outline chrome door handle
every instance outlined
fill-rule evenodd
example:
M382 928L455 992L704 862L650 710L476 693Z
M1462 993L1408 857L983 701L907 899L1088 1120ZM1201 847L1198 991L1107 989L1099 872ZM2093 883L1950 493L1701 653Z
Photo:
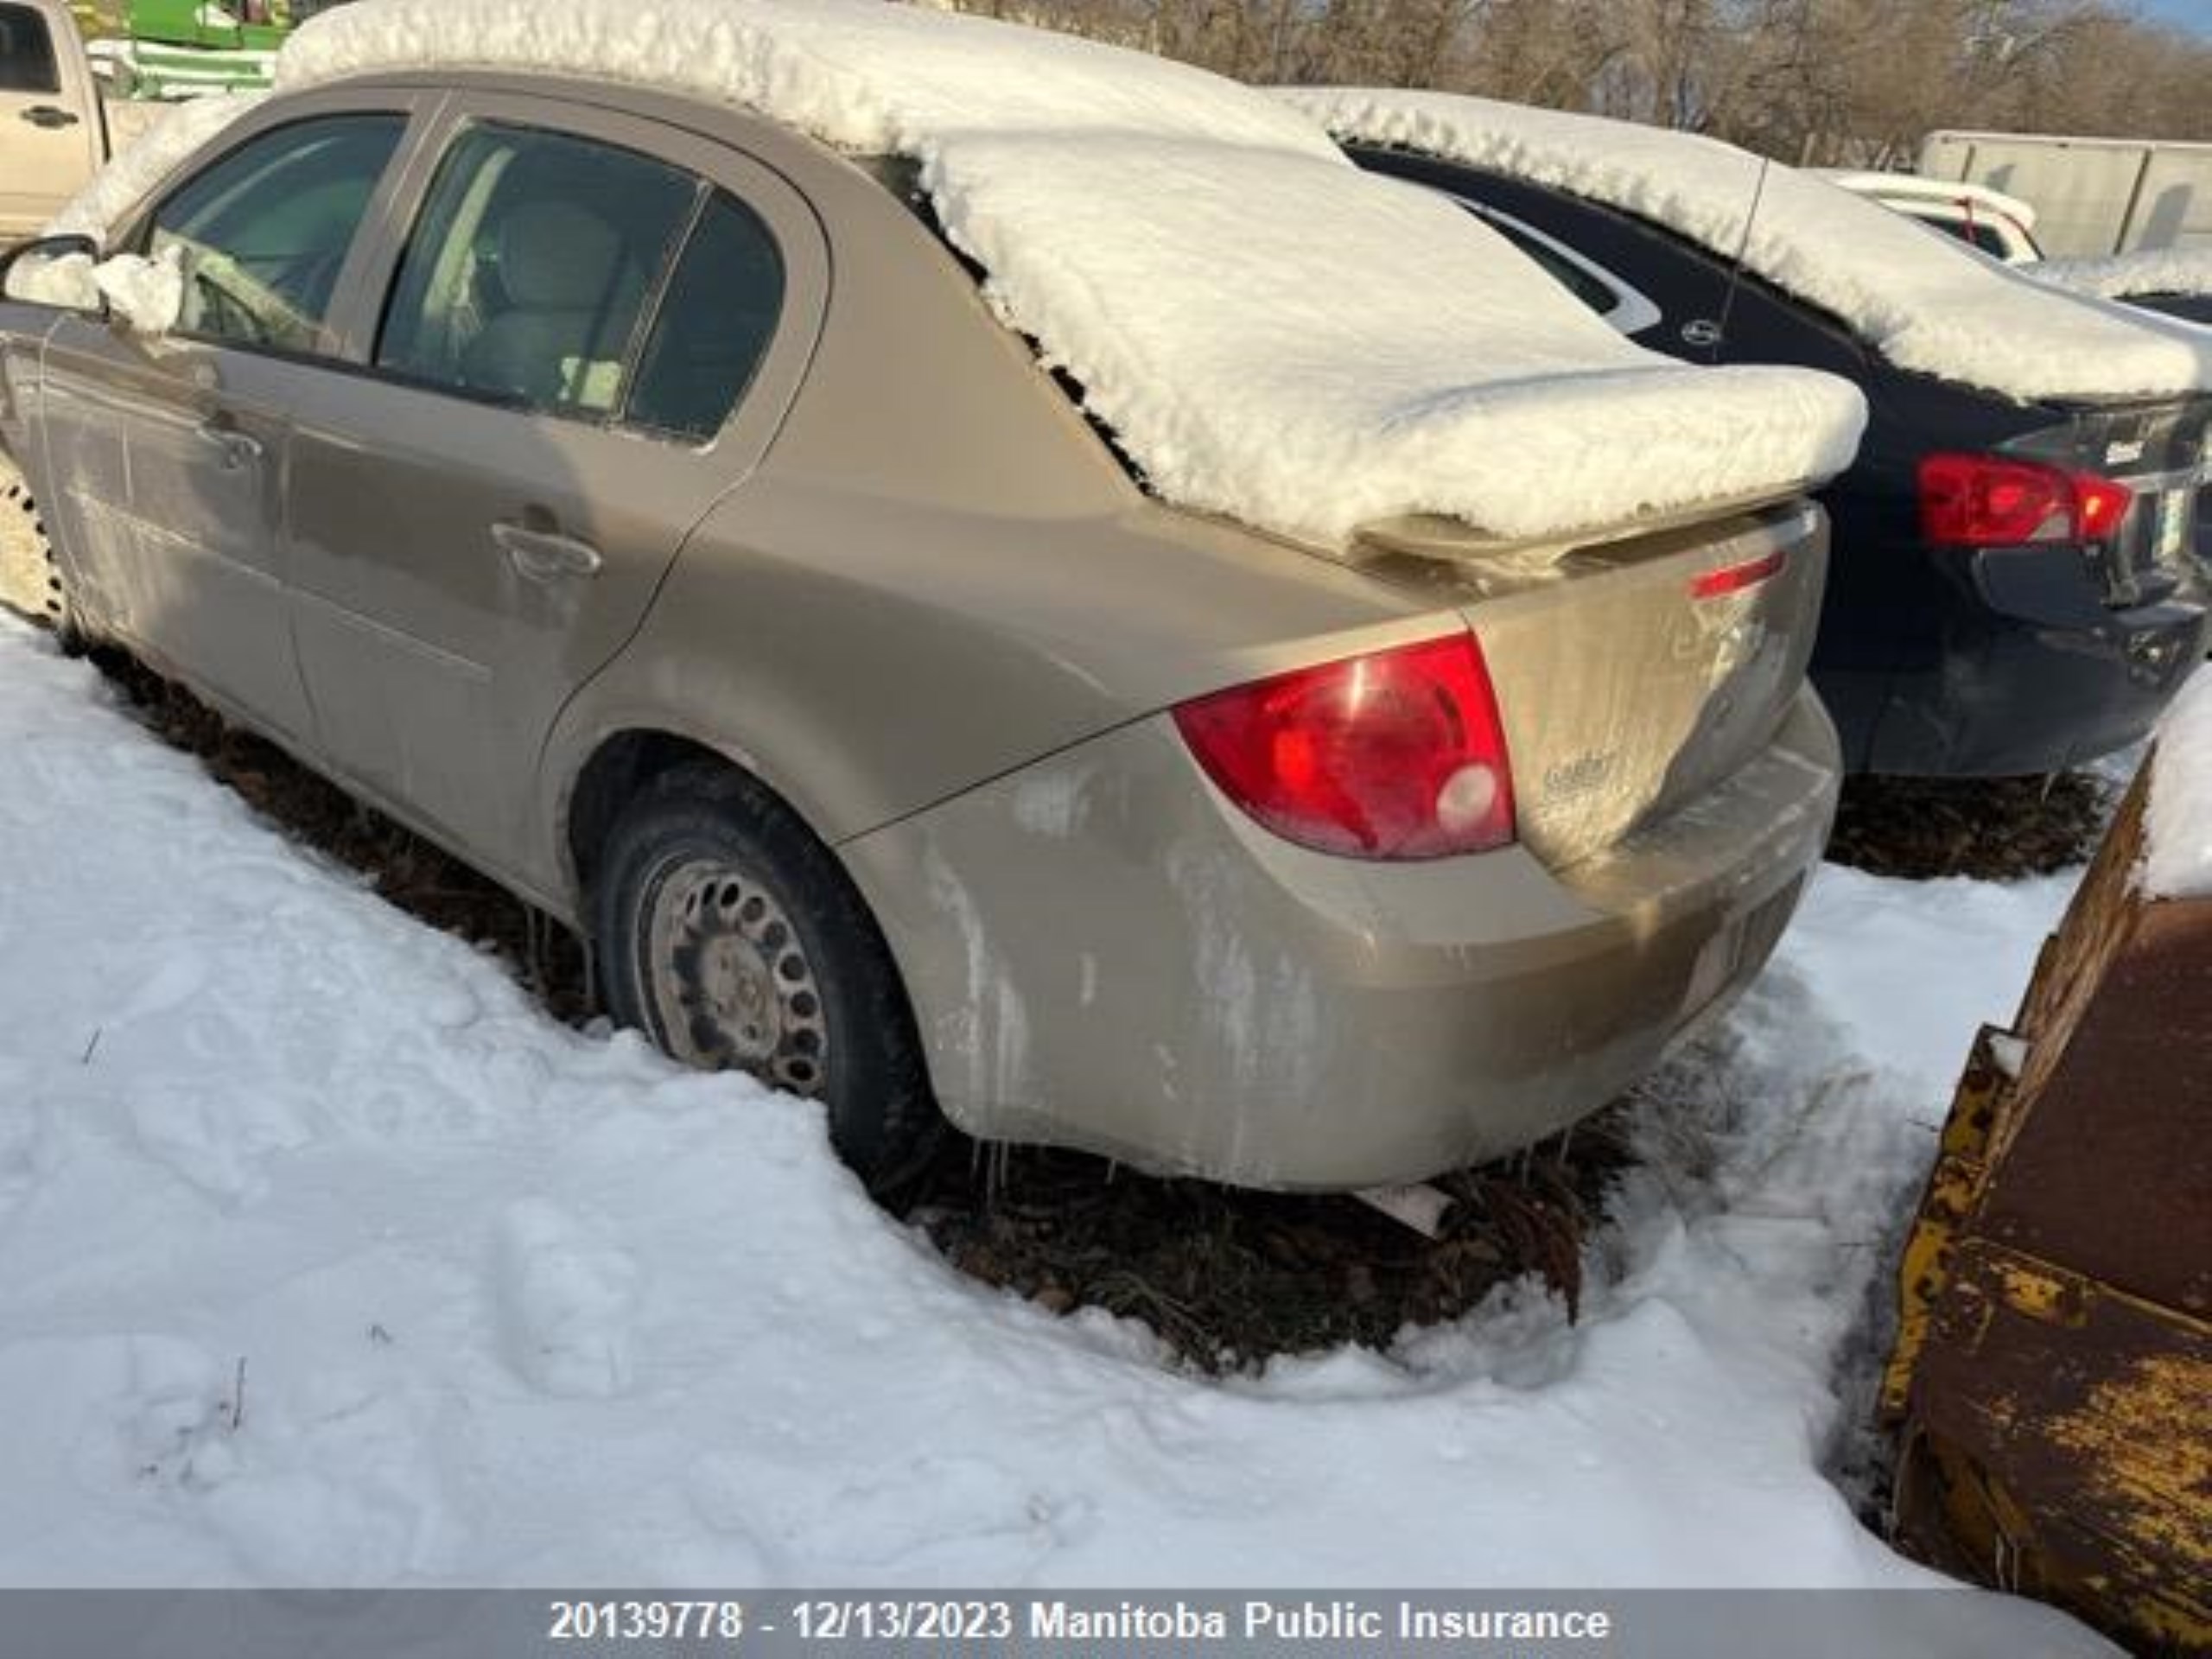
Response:
M200 440L220 448L224 468L234 470L261 460L265 452L261 440L219 418L204 423L195 429Z
M602 555L591 543L553 531L539 529L503 519L491 525L492 537L519 575L541 584L563 578L588 578L597 575L603 563Z
M33 105L21 111L19 118L33 125L46 129L58 129L79 124L79 116L54 105Z

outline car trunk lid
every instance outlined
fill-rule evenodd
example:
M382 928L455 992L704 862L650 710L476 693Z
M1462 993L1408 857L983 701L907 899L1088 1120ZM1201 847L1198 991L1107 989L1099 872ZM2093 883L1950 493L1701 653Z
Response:
M1684 808L1767 747L1803 682L1818 621L1827 553L1826 516L1808 500L1793 499L1565 548L1510 547L1434 523L1376 527L1363 538L1376 575L1453 594L1481 644L1499 700L1511 759L1521 840L1555 869L1592 856L1649 821Z
M2202 561L2212 555L2212 524L2207 522L2212 464L2207 458L2208 426L2212 426L2212 397L2193 397L2124 404L2075 405L2061 410L2063 419L2003 444L2003 453L2124 484L2133 498L2113 534L2086 543L2086 554L2107 605L2132 609L2200 586L2204 577Z

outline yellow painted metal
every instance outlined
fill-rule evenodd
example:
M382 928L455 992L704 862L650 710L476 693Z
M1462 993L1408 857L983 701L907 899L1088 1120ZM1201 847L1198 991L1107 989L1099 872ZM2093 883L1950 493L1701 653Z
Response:
M2212 901L2149 904L2133 891L2146 788L2139 779L2062 930L2046 946L2013 1032L1984 1028L1967 1065L1899 1268L1899 1331L1879 1397L1883 1420L1898 1436L1894 1528L1904 1545L1949 1571L2064 1605L2145 1655L2212 1654L2212 1310L2202 1271L2207 1143L2211 1142L2212 976Z

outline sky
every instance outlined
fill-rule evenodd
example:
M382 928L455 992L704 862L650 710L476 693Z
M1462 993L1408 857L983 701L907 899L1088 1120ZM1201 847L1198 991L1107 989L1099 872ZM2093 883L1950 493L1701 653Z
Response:
M2138 0L2139 8L2145 15L2171 25L2178 26L2212 39L2212 0Z

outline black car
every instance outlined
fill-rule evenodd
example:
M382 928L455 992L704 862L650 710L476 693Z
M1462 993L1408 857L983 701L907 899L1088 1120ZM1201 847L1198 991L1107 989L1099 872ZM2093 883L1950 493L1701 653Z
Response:
M2202 325L2212 325L2212 295L2198 293L2152 293L2128 296L2126 302Z
M1857 383L1870 404L1870 423L1858 462L1821 496L1834 519L1834 556L1813 674L1839 726L1851 769L1897 774L1995 776L2055 771L2139 740L2207 650L2212 577L2195 511L2212 399L2196 396L2105 402L2023 402L1896 366L1875 353L1846 323L1649 220L1522 179L1404 150L1352 145L1346 151L1363 167L1443 190L1479 213L1639 344L1697 363L1778 363L1827 370Z

